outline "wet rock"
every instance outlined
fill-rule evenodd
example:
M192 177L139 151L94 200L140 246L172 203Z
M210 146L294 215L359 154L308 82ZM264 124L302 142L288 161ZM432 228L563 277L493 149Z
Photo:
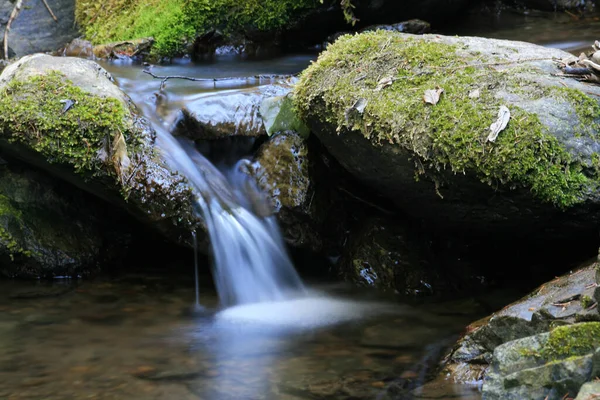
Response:
M556 400L575 396L584 383L597 377L600 372L600 339L600 322L589 322L555 328L550 332L515 340L504 344L495 349L489 374L483 385L483 398L487 400L504 399L508 400L530 398Z
M189 241L189 231L199 223L191 207L192 193L182 177L172 172L165 163L155 145L155 133L144 119L139 117L130 99L114 84L111 75L94 62L75 58L34 55L25 57L5 69L0 77L0 126L3 133L0 145L2 152L42 168L107 201L123 208L142 221L156 228L170 239L177 241Z
M574 400L592 400L600 398L600 381L590 382L586 383L581 387L577 396Z
M148 56L154 42L154 38L141 38L132 40L115 42L94 46L92 50L95 57L102 59L128 59L132 58L143 59Z
M299 119L294 109L292 99L287 95L283 96L273 97L267 98L261 102L259 111L263 121L265 129L268 135L272 135L279 132L290 131L294 131L304 138L308 138L310 131L304 122Z
M339 266L340 273L343 277L359 286L369 286L408 295L431 294L435 285L439 278L429 264L426 250L415 234L408 229L405 223L377 218L369 218L363 222L361 226L354 229Z
M9 45L16 57L20 57L37 52L54 51L68 43L79 35L74 19L75 0L48 0L48 4L57 18L55 22L41 0L32 0L25 3L17 17L12 23L9 38ZM9 16L15 5L14 1L2 0L0 4L0 28L3 32Z
M334 157L356 178L386 196L410 216L423 219L430 229L474 232L525 237L545 232L560 237L593 232L600 218L600 200L595 189L600 179L593 166L600 151L600 144L597 140L600 87L554 76L561 71L553 59L568 56L565 52L524 43L478 38L447 37L436 35L415 36L382 31L342 37L332 45L303 74L294 92L294 98L302 118ZM487 139L501 106L507 106L511 114L509 123L494 142ZM423 101L424 92L438 87L445 89L436 105ZM494 71L475 66L483 63L498 63Z
M466 382L478 381L484 377L496 348L508 342L548 332L552 327L583 321L600 321L600 315L592 296L596 286L595 275L596 262L590 262L589 265L577 271L558 278L541 286L529 295L485 319L478 321L467 328L467 333L458 343L448 356L446 368L457 381Z
M536 10L553 11L564 10L593 9L595 5L595 0L508 0L504 3L511 5Z
M94 51L91 42L78 38L76 38L71 42L63 49L58 51L58 55L70 57L77 57L89 59L94 59Z
M407 33L416 34L420 34L429 33L431 30L431 25L427 22L422 20L416 19L405 21L399 23L386 25L375 25L369 26L360 30L360 33L379 30L400 32Z
M261 103L267 98L286 95L291 90L291 86L284 84L266 85L244 89L215 93L204 96L195 101L189 102L182 111L181 117L173 133L177 135L185 136L194 140L203 139L217 139L232 136L244 136L253 137L266 134L262 119L259 112Z
M311 202L315 194L315 188L309 172L310 165L308 144L296 133L291 131L275 135L268 141L260 147L254 160L250 167L251 173L255 178L260 188L269 195L271 205L277 216L287 241L294 246L320 248L320 240L316 231L315 215L316 211Z
M103 263L115 262L122 254L130 238L113 218L102 211L103 204L65 184L57 182L55 178L15 165L2 165L0 169L0 275L11 277L32 278L59 276L78 276L97 271ZM12 293L10 298L31 298L57 296L63 294L71 288L65 287L39 288L36 292Z

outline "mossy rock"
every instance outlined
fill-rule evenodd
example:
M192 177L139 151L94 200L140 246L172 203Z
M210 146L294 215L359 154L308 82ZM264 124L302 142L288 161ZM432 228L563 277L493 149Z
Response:
M528 398L544 398L558 400L567 397L575 397L584 383L597 378L600 371L600 322L588 322L557 327L549 332L516 340L503 344L495 349L489 374L483 385L483 398L491 400L498 399L514 400Z
M121 213L108 211L102 202L48 175L11 163L0 166L0 275L13 278L42 278L58 276L79 276L97 272L103 265L116 262L124 252L130 236L117 221L126 217Z
M41 55L26 56L6 68L0 76L0 147L2 151L48 171L114 204L124 208L142 221L150 224L174 241L190 241L189 231L199 224L192 210L192 193L183 178L170 170L155 146L155 133L144 119L139 117L132 102L114 83L111 76L97 64L89 60Z
M544 227L560 227L563 235L575 229L592 229L598 223L599 179L600 87L556 76L560 71L555 60L568 56L565 52L525 43L478 38L416 35L379 31L340 38L303 73L295 91L296 106L300 115L338 161L357 178L384 194L406 211L438 228L496 232L506 229L513 233L530 234ZM511 114L510 122L494 142L486 140L501 106L507 106ZM444 89L438 104L432 105L424 101L425 90Z
M308 144L298 133L288 131L275 135L260 147L253 161L250 165L250 171L262 191L267 194L273 211L275 212L282 228L284 236L287 242L298 247L306 247L317 249L321 246L321 241L317 232L318 220L315 207L316 203L311 202L315 196L315 186L310 173L311 164Z

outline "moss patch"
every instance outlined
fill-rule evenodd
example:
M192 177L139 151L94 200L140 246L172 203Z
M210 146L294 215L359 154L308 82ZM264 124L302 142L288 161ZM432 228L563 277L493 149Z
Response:
M551 331L548 341L543 348L542 353L547 360L551 361L563 359L570 357L581 356L595 351L600 345L600 322L586 322L572 325L562 326L556 328Z
M19 254L30 258L32 254L30 250L26 250L20 245L15 237L4 227L0 225L0 240L4 246L6 246L10 259L14 261L14 257ZM20 229L23 227L21 211L13 207L9 198L3 195L0 195L0 217L5 217L9 218L9 223L11 223L10 218L14 219L20 224Z
M76 0L76 19L83 28L87 38L96 44L147 37L154 37L156 41L153 50L155 56L172 56L182 52L186 42L193 39L196 33L201 34L211 29L221 29L226 35L239 34L249 31L269 32L281 29L304 12L320 5L318 0L146 0L109 0L102 2L87 0Z
M26 81L13 81L0 91L0 131L10 142L22 144L45 156L49 162L72 165L76 172L84 176L102 172L114 176L115 170L103 166L104 161L97 154L98 150L108 148L117 133L122 134L126 141L135 141L133 128L126 126L125 117L129 111L116 99L93 96L74 85L59 72L50 72L48 75L31 77Z
M309 123L316 120L337 127L338 133L353 131L361 134L376 146L385 143L400 146L417 156L416 174L426 173L435 180L443 179L442 170L449 169L456 174L469 173L493 188L528 188L540 200L564 208L579 202L586 187L595 183L597 176L585 176L583 169L547 130L536 114L524 111L495 97L498 91L516 92L522 85L525 91L532 82L516 77L511 69L501 71L481 64L476 55L466 58L457 56L458 46L412 38L408 36L379 31L341 38L331 46L303 73L295 91L296 106L302 118ZM575 104L577 112L593 119L598 109L596 102L581 92L570 89L556 93ZM496 119L500 105L507 105L511 112L511 118L507 128L500 133L495 143L486 142L490 126ZM422 101L425 90L444 88L439 104L433 106ZM383 80L391 80L392 84L381 88ZM367 103L362 111L356 106ZM479 95L468 96L477 89Z

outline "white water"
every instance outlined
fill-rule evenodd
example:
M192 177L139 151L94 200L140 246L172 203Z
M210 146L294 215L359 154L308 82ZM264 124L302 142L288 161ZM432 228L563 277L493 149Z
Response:
M224 175L191 145L179 142L165 130L157 126L157 142L171 166L187 178L196 195L198 209L205 223L210 238L213 260L213 273L221 303L226 306L251 303L280 301L292 298L304 293L304 287L287 253L274 216L256 216L255 210L264 210L268 207L266 198L262 195L252 180L241 170L245 163L241 162Z

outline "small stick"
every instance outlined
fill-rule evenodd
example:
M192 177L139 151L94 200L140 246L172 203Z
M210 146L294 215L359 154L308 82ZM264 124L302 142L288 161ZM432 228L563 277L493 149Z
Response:
M23 0L17 0L13 9L10 15L9 20L7 24L5 29L3 41L4 57L5 60L8 60L8 35L10 31L11 25L12 23L19 13L22 5Z
M46 0L42 0L42 1L53 19L54 19L55 22L58 22L58 19L51 9L49 5Z
M156 79L162 79L161 88L163 88L167 80L172 79L180 79L192 81L205 82L214 82L230 80L251 79L263 80L264 79L271 79L269 80L287 78L296 75L256 75L252 77L235 77L213 78L196 78L192 77L175 75L171 76L160 76L155 74L148 70L143 70L143 72L151 76Z

